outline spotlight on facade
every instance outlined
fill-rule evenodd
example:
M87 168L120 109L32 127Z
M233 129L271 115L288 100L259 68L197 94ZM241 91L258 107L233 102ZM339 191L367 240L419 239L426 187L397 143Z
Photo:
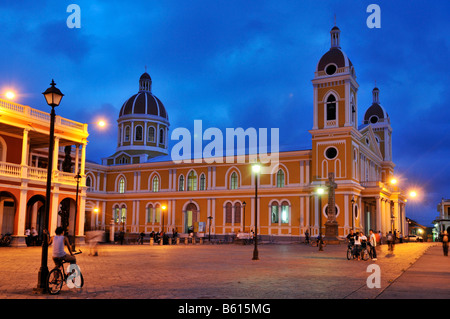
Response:
M317 194L320 195L324 194L325 193L325 189L323 187L319 187L317 190Z

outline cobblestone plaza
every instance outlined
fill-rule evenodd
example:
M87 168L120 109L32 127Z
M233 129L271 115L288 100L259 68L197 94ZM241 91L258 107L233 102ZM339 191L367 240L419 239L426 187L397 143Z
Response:
M32 289L36 287L41 255L41 247L17 248L1 248L0 253L0 298L5 299L211 299L343 299L408 298L450 298L450 262L442 255L442 248L435 243L413 243L397 244L393 254L389 253L386 245L378 246L378 261L366 261L346 260L346 244L325 246L324 251L300 243L282 244L263 244L259 246L259 261L252 261L253 246L232 244L206 245L176 245L172 246L128 245L100 245L98 256L90 256L88 246L81 247L83 253L77 256L77 262L83 274L85 283L82 289L64 287L56 296L34 294ZM380 266L381 288L368 288L367 281L372 272L367 272L368 266L375 263ZM53 263L49 257L49 268L53 267ZM418 272L413 272L413 267L419 267ZM399 285L405 277L407 282Z

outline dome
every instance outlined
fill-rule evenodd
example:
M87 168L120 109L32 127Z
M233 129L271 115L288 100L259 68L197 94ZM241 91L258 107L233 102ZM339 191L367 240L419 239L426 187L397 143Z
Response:
M364 116L364 123L367 124L373 124L387 120L389 121L389 117L388 114L384 108L380 105L379 100L379 94L380 90L376 87L372 90L373 96L373 102L371 106L369 107Z
M340 43L340 30L336 25L330 30L331 41L331 45L330 50L323 55L319 61L317 65L316 72L325 71L327 75L332 75L340 68L354 66L350 60L345 53L341 50Z
M150 75L146 72L141 75L139 82L139 92L135 94L125 101L119 113L119 118L123 116L132 115L148 115L160 117L168 121L168 115L165 108L163 104L151 91L152 81Z
M335 48L331 48L328 52L323 55L319 61L317 68L317 71L325 71L326 66L330 64L334 64L339 68L344 67L353 66L352 62L350 60L343 51L339 48L333 47Z
M133 114L134 115L140 115L138 114L147 115L158 116L168 120L168 115L162 102L154 95L150 92L142 91L130 97L123 105L120 111L119 116L120 117Z

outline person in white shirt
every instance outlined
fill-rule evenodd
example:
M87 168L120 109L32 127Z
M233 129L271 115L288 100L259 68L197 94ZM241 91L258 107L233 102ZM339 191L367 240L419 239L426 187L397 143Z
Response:
M354 239L354 255L358 257L357 258L359 261L361 257L361 242L360 233L358 232L356 232Z
M64 232L62 227L57 227L55 231L56 235L52 238L50 239L49 244L49 245L53 243L53 249L52 256L55 263L56 264L58 264L60 260L63 260L72 263L70 264L75 264L76 262L76 257L73 255L68 238L64 236L63 232ZM67 246L68 250L70 254L66 254L65 249L64 251L64 246Z
M376 248L377 242L376 236L373 231L374 230L370 229L369 246L371 250L371 256L372 260L377 260Z

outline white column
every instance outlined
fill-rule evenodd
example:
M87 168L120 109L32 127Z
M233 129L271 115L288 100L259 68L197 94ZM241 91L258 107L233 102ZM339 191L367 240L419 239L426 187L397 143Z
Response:
M80 171L80 175L83 176L85 175L85 167L86 149L86 142L85 142L82 144L81 155ZM84 184L85 183L81 184L84 185Z
M74 173L77 174L78 174L79 170L79 146L77 143L75 150L75 162Z
M384 201L379 195L377 198L376 196L376 217L377 229L374 229L374 232L376 232L380 229L383 233L382 226L382 220Z
M53 167L52 169L53 171L58 170L58 166L59 152L59 137L55 137L54 140L54 144L53 161Z

